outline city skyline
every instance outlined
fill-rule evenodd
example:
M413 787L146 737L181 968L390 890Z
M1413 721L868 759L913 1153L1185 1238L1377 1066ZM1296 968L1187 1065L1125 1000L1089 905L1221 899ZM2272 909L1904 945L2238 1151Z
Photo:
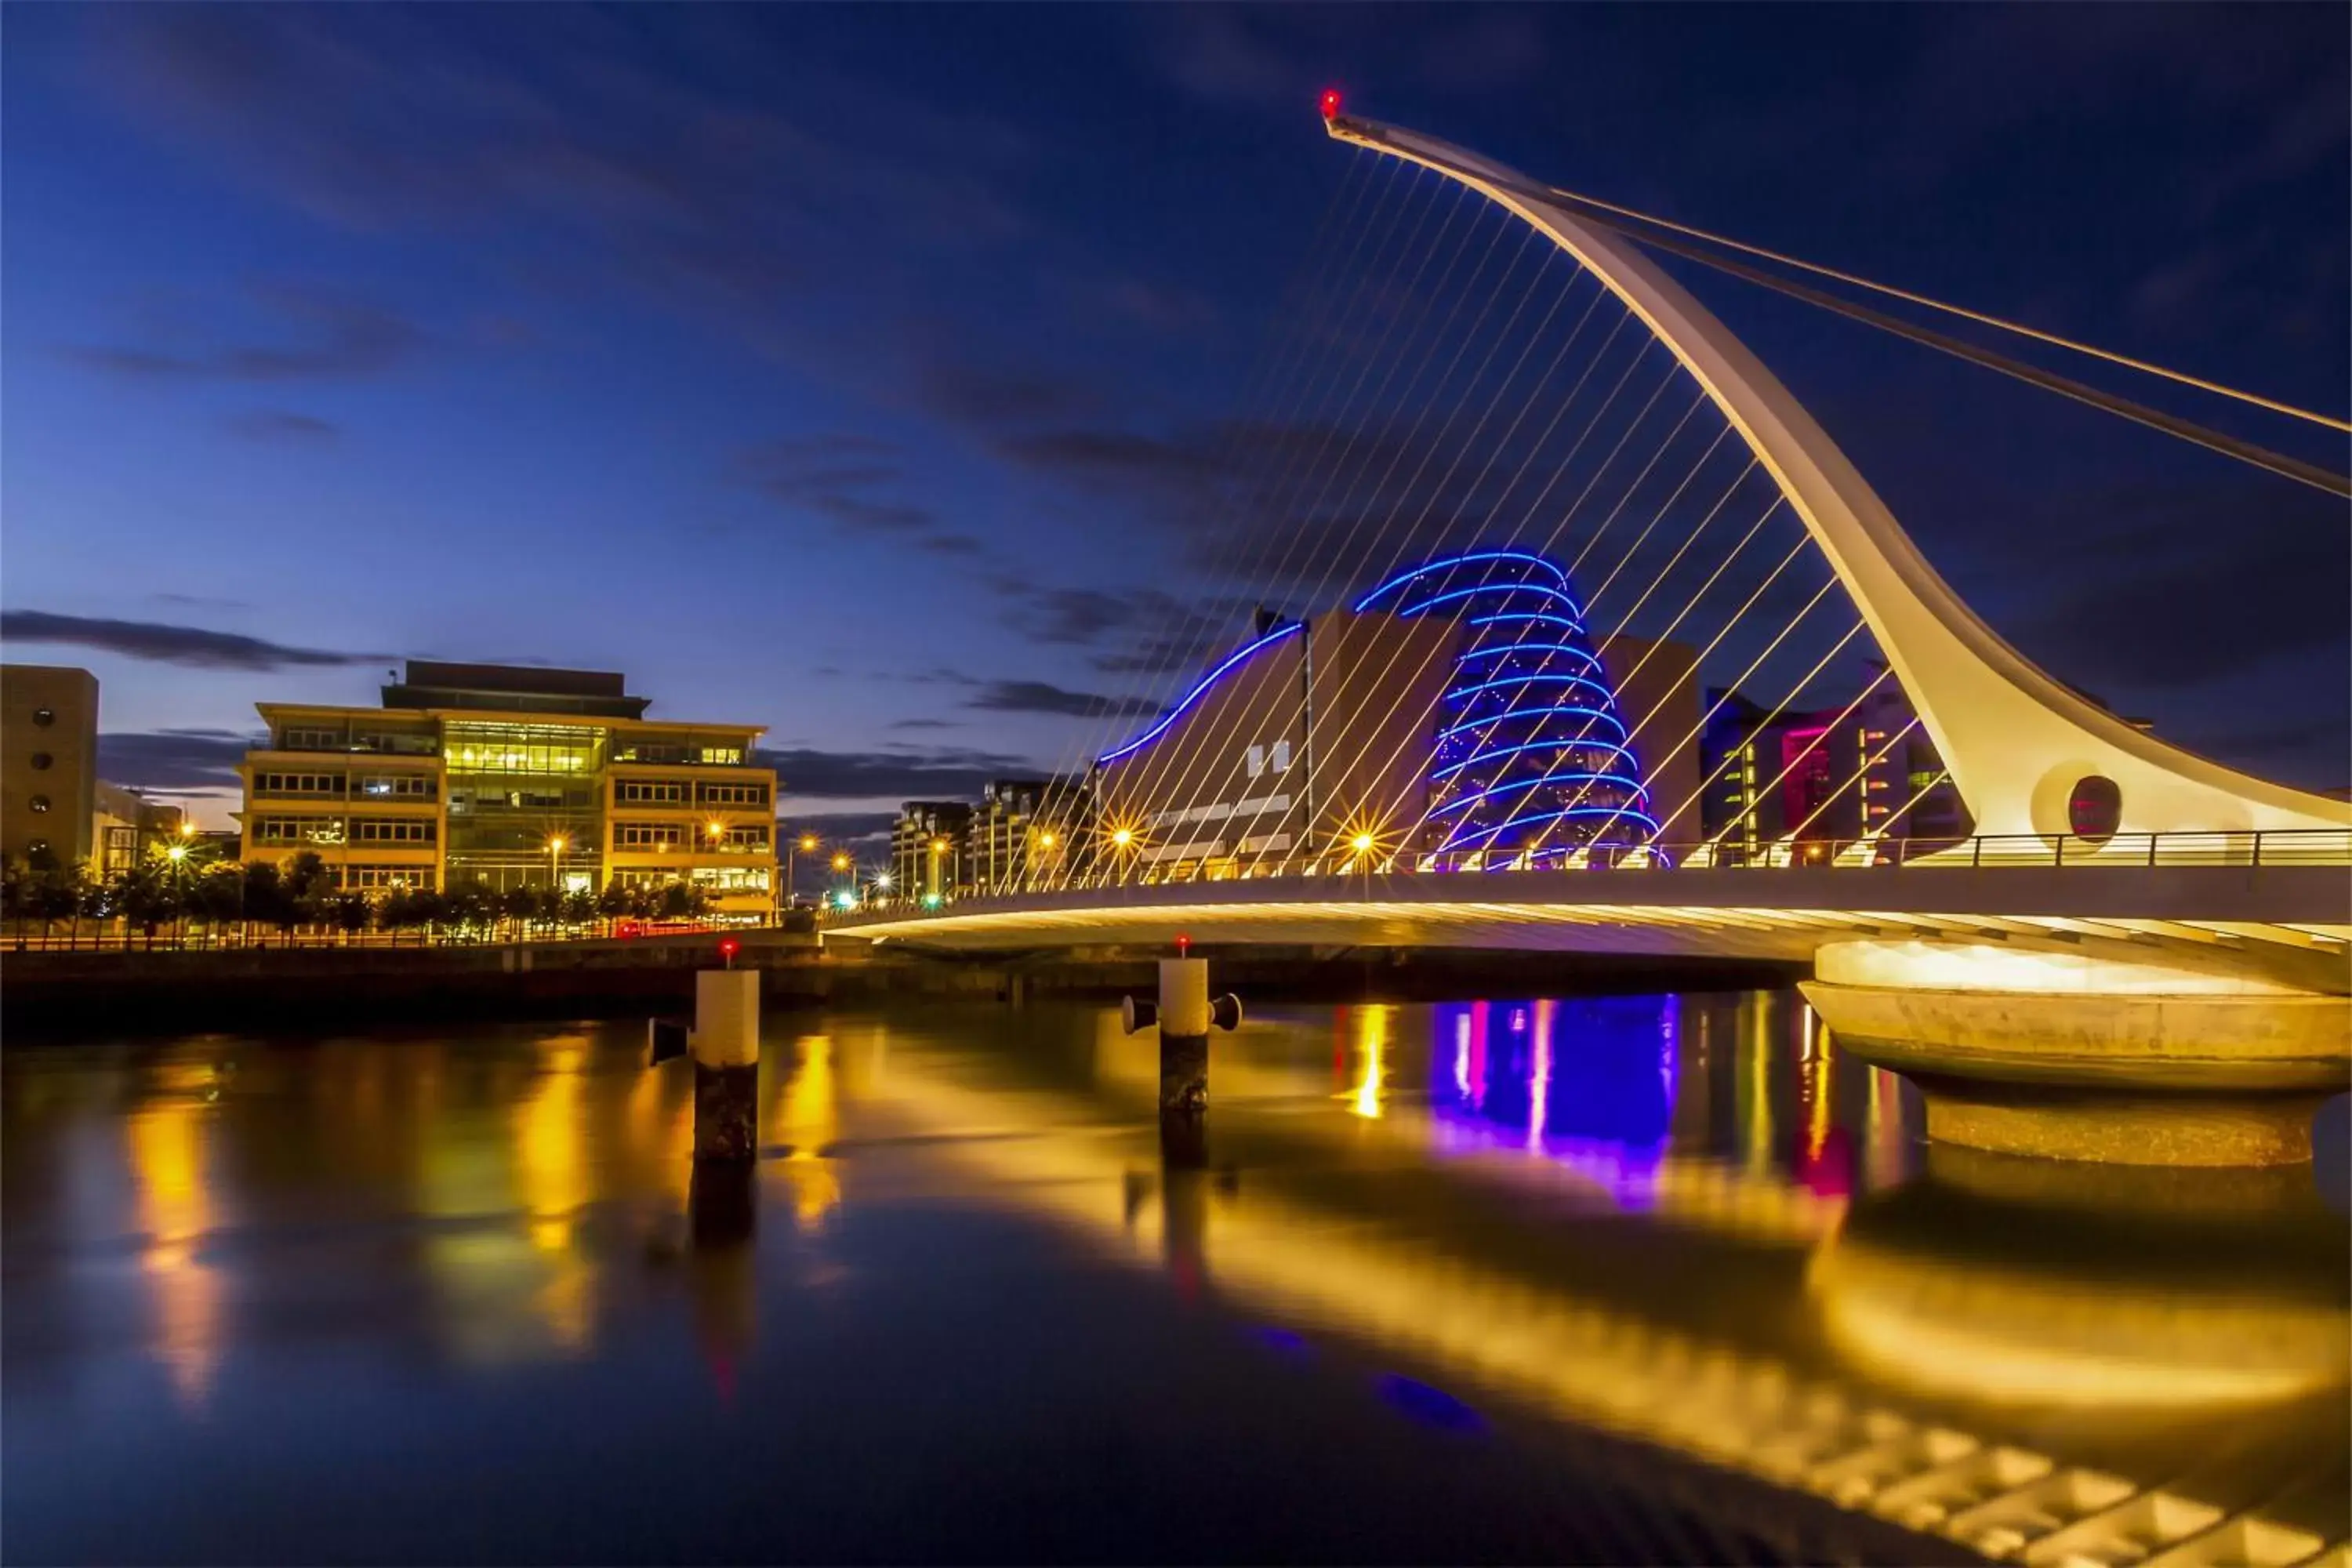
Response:
M754 13L43 11L17 18L8 61L7 656L93 668L102 679L108 777L166 790L226 784L261 699L362 703L399 658L435 656L626 670L643 689L705 692L713 711L767 724L786 816L866 814L1054 765L1103 704L1146 711L1172 693L1129 668L1171 603L1200 589L1198 478L1344 168L1313 119L1315 91L1334 81L1381 117L1442 126L1579 187L2326 409L2345 384L2345 41L2324 10L2098 12L1704 13L1474 11L1055 13ZM2186 744L2265 775L2325 787L2346 782L2345 537L2337 504L1697 278L1692 280L1845 443L1940 570L2025 652Z

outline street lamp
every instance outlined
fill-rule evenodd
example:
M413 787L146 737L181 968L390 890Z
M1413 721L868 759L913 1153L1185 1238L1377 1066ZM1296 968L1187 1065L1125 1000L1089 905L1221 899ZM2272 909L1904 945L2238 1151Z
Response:
M848 874L851 879L851 903L855 903L855 888L854 863L851 857L845 851L838 851L831 858L832 869L837 874Z
M562 858L568 847L568 840L565 836L559 834L549 837L547 846L551 858L551 886L560 896L562 889Z
M784 903L786 909L792 909L796 903L794 884L795 858L797 853L814 853L820 847L816 835L804 833L786 845L786 868L787 884Z

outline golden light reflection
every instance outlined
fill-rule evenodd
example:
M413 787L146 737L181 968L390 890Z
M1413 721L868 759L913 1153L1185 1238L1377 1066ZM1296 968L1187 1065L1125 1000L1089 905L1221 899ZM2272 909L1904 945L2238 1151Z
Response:
M1832 1124L1832 1054L1826 1030L1808 1004L1801 1010L1800 1034L1800 1097L1805 1118L1804 1152L1808 1161L1819 1161L1827 1143Z
M176 1072L167 1078L167 1096L135 1112L126 1123L127 1155L139 1194L140 1219L147 1239L139 1262L152 1289L159 1331L154 1351L184 1405L200 1411L208 1395L221 1354L223 1338L222 1284L215 1271L197 1258L195 1248L214 1220L205 1166L205 1121L209 1113L206 1100L190 1095L189 1073L195 1072L209 1089L213 1071L207 1067Z
M800 1063L784 1090L774 1135L791 1148L782 1163L783 1175L793 1187L796 1221L805 1232L821 1228L827 1215L840 1204L841 1189L835 1160L820 1152L837 1142L840 1129L835 1045L829 1036L814 1035L799 1041Z
M1360 1117L1377 1120L1383 1114L1382 1098L1386 1068L1386 1055L1395 1008L1390 1005L1370 1005L1355 1009L1358 1034L1357 1047L1361 1063L1360 1077L1349 1105L1351 1112Z
M583 1062L587 1041L573 1035L548 1041L532 1091L517 1112L515 1122L516 1167L532 1247L547 1260L548 1276L532 1299L532 1307L560 1347L574 1351L586 1348L593 1329L593 1269L572 1246L578 1211L593 1194L585 1147Z

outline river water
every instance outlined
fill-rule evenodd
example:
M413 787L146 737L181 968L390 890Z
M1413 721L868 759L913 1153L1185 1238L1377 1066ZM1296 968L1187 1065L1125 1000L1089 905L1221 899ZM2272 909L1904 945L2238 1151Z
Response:
M1207 1137L1166 1139L1153 1113L1157 1052L1100 1007L940 1007L768 1018L760 1079L762 1157L741 1180L694 1176L690 1068L646 1068L642 1023L14 1048L1 1061L0 1538L11 1561L1967 1561L1967 1545L2037 1563L2298 1561L2346 1538L2346 1223L2312 1173L2168 1174L1991 1160L1925 1146L1913 1095L1835 1047L1794 995L1760 994L1271 1009L1213 1044Z

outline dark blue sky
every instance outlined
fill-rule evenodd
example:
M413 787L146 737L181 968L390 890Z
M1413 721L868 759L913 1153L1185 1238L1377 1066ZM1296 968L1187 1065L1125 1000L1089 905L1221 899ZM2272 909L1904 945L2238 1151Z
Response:
M1441 134L1558 182L2336 413L2347 384L2347 47L2341 6L1402 8L263 6L12 8L5 54L5 586L9 656L96 668L117 776L168 788L218 782L262 698L364 702L394 658L424 655L621 668L663 714L765 721L800 811L852 811L1064 755L1092 698L1162 699L1172 682L1124 669L1227 521L1171 507L1168 479L1230 415L1352 154L1323 139L1313 95L1337 82L1355 110ZM1816 410L1949 577L2025 651L2186 743L2297 783L2346 782L2347 529L2342 505L1703 274L1689 279ZM2341 469L2345 445L2168 395L2165 404Z

